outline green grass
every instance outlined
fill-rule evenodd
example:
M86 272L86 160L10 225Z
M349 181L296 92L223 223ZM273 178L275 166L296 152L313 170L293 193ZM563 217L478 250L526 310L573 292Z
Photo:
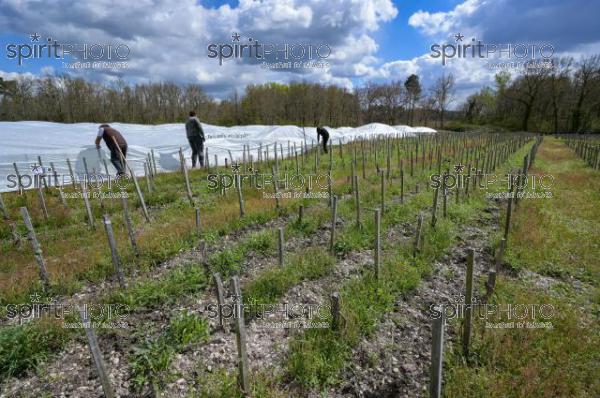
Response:
M461 347L456 346L449 349L445 373L444 396L449 397L559 397L597 397L600 393L600 383L596 373L600 362L600 335L597 326L600 304L598 297L592 306L580 298L567 298L563 295L555 296L546 291L504 278L498 280L493 304L506 306L506 303L528 305L535 303L553 305L555 315L549 320L529 316L521 321L552 323L552 329L485 329L485 321L475 318L471 365L466 365L461 353ZM491 323L509 321L504 317L500 319L490 319Z
M446 397L595 397L600 396L600 381L598 374L600 359L600 330L597 326L600 319L600 289L598 285L600 265L597 226L600 221L600 173L589 168L568 148L554 139L545 138L530 174L552 174L555 178L552 199L524 199L514 213L505 264L516 270L528 269L556 279L550 286L535 285L536 277L529 283L520 278L498 277L492 303L497 305L536 304L552 305L555 310L551 320L553 329L486 329L484 320L475 318L471 362L467 365L461 356L459 346L448 349L444 388ZM587 288L576 288L573 277L582 280ZM489 322L507 322L506 317ZM530 313L526 321L534 321Z
M71 334L71 330L63 328L61 324L44 319L38 322L31 322L23 326L7 326L2 328L2 333L0 333L0 381L13 376L18 377L24 375L25 372L36 368L50 357L55 352L63 348L66 343L69 339Z
M442 255L454 240L459 225L450 218L438 220L435 230L424 224L423 239L423 248L415 262L412 257L412 243L398 246L392 254L388 254L383 263L383 274L380 283L376 280L372 271L368 271L360 278L350 280L340 290L342 316L344 320L344 326L340 332L318 329L310 329L292 341L287 366L287 370L294 381L305 388L321 388L336 383L340 371L349 360L350 353L363 336L368 336L376 331L380 319L383 314L392 310L397 295L405 294L417 287L421 278L430 273L431 263ZM477 211L477 201L470 205L472 210ZM428 195L424 191L418 195Z
M101 225L93 233L83 224L86 216L79 205L63 215L58 214L57 218L65 216L69 223L58 220L48 225L40 221L40 215L33 205L35 199L30 195L29 199L13 195L7 202L14 218L17 205L29 205L37 231L50 264L50 270L54 273L52 290L58 292L73 292L81 285L76 282L97 282L113 272ZM148 269L180 252L197 245L193 221L193 211L186 202L181 175L175 173L159 175L160 191L147 196L153 207L154 221L150 226L142 222L137 200L133 200L132 214L140 235L138 243L143 250L140 260L133 257L126 239L119 239L119 249L126 269ZM114 293L102 299L112 303L121 303L140 308L153 308L178 302L183 297L205 290L207 283L202 266L195 264L180 267L169 271L159 279L145 279L132 283L125 291ZM228 233L255 224L262 224L278 215L297 209L297 203L312 203L317 201L282 201L283 208L277 211L267 206L270 202L259 202L252 213L241 219L235 212L222 211L224 198L201 191L203 172L193 172L193 188L203 206L203 221L210 220L209 225L204 228L204 238L211 243ZM303 279L317 278L326 273L336 260L322 250L305 258L290 256L286 260L286 271L273 270L254 286L245 286L245 295L253 300L274 300ZM244 257L251 253L258 253L265 256L273 254L275 243L275 233L258 233L226 254L209 259L211 270L222 270L225 277L238 270ZM149 361L138 374L151 374L155 368L157 374L163 372L173 354L172 348L165 348L160 339L150 341L144 348ZM286 236L318 234L318 229L328 217L327 208L318 208L315 212L309 207L306 214L313 213L303 223L286 227ZM60 349L60 345L54 345L58 338L50 338L39 343L40 348L22 352L23 371L34 367L52 352ZM356 234L349 228L340 231L340 238L348 244L336 253L341 255L358 247L367 247L369 222L365 222L367 232ZM361 179L361 204L373 207L379 203L378 178L370 173L368 183ZM8 332L0 331L0 340L3 354L17 335L23 341L36 340L37 331L24 326ZM29 251L19 252L10 250L10 257L0 269L3 273L25 268L34 261ZM11 287L0 301L23 298L30 290L37 287L34 273L31 279L24 278L18 287ZM403 205L392 206L383 220L384 226L404 218L414 220L414 214L400 209ZM339 214L351 225L354 217L353 205L349 202L340 204ZM428 171L422 171L419 163L413 178L409 178L406 164L406 192L414 186L414 182L425 177ZM120 206L107 201L105 210L117 221L120 217ZM390 300L384 291L381 296L377 296L372 308L376 310ZM333 188L338 195L348 191L348 183L342 183ZM387 196L399 194L397 183L386 187ZM348 173L350 163L346 160L346 170L338 169L336 158L333 173L339 170L341 177ZM117 235L125 236L122 225L118 222L114 224ZM366 316L357 309L358 321L368 324ZM60 206L56 197L51 197L52 210ZM316 257L321 267L312 267L310 263ZM429 197L424 193L422 203L430 203ZM374 168L371 154L367 167ZM56 230L58 225L63 225L59 235ZM322 170L329 160L323 159ZM326 371L322 374L334 374L336 371ZM422 264L418 264L417 268L421 273ZM227 198L231 199L233 195L230 191ZM268 288L274 288L275 295ZM59 263L62 268L53 266Z
M376 280L372 271L367 272L360 278L351 280L343 285L340 291L341 311L344 322L342 329L337 332L319 329L309 329L292 340L286 366L290 378L304 389L319 389L324 391L327 386L337 384L340 371L351 359L350 354L361 338L369 336L376 331L382 315L393 309L395 298L416 288L422 278L431 273L431 267L434 261L442 256L456 240L459 226L476 218L484 207L483 193L478 191L466 203L463 199L459 205L452 203L448 205L448 218L442 218L441 205L438 214L438 221L435 228L430 227L428 213L423 224L422 249L415 260L412 256L412 241L405 242L384 253L383 274L380 283ZM382 236L393 223L410 221L414 223L418 212L431 206L432 192L421 191L403 206L394 207L387 213L382 226ZM523 148L511 157L513 161L527 149ZM372 196L371 200L378 201L378 196Z
M272 304L276 300L283 296L289 289L303 280L313 280L329 273L335 264L335 259L322 248L311 248L299 253L295 254L285 259L285 264L284 268L278 267L273 267L266 270L250 281L243 288L243 296L245 301L256 304Z
M137 282L123 291L117 291L104 298L104 302L111 303L126 304L135 310L137 308L149 308L176 302L180 297L196 293L205 289L207 283L203 268L197 264L192 264L173 269L168 272L160 279L150 279Z
M571 277L597 285L600 278L600 261L598 257L600 246L598 239L598 222L600 215L600 173L591 169L568 148L563 144L551 139L547 138L541 148L532 172L539 175L553 175L554 183L550 189L554 197L547 199L532 199L523 201L515 216L510 240L517 244L510 244L506 254L508 262L516 269L527 268L540 273L565 280Z

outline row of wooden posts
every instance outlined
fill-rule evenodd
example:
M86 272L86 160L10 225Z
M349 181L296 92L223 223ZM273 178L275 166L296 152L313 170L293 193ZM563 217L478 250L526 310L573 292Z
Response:
M507 247L513 209L518 203L518 193L525 189L525 184L520 184L521 180L526 178L543 138L537 137L529 153L523 160L523 168L514 181L513 177L517 172L512 170L509 174L510 187L509 191L503 237L496 252L495 264L488 272L488 277L485 283L486 292L482 303L487 303L493 294L495 287L497 273L501 268L505 251ZM430 397L439 398L442 394L444 338L445 315L442 309L439 318L432 320L432 338L430 380ZM473 299L474 267L476 263L474 250L468 249L467 254L465 289L465 307L462 331L462 350L465 360L469 362L472 331L472 316L474 303Z
M237 276L233 276L231 284L233 295L240 304L235 321L235 328L238 357L238 369L239 383L242 390L248 392L251 388L249 380L248 361L246 349L246 334L243 313L240 306L243 302ZM439 397L441 393L443 347L443 329L444 321L443 317L436 319L433 326L432 351L431 395ZM381 280L381 217L382 211L385 207L384 196L383 171L381 171L382 183L381 208L374 209L375 219L374 262L374 272L377 280ZM473 298L473 284L474 252L470 249L467 260L466 302L472 304ZM330 297L331 303L331 329L339 330L341 317L339 292L333 292ZM467 306L466 318L463 331L463 347L464 355L468 357L470 342L472 320L471 309ZM336 233L337 209L338 196L333 196L331 211L330 242L329 249L333 251ZM220 273L214 273L213 277L219 306L222 307L225 303L224 289ZM417 225L414 243L414 256L419 255L421 244L421 234L423 222L423 214L418 214ZM278 229L278 257L280 266L284 267L284 227ZM360 225L360 203L358 193L357 175L352 178L357 210L357 225ZM435 209L437 205L437 189L434 195L434 200L432 216L432 227L435 227ZM503 239L497 260L497 267L501 262L506 240ZM304 208L300 205L298 215L298 221L302 222ZM219 324L224 328L223 320L219 313ZM494 276L495 282L495 270L489 273ZM506 152L506 158L512 152ZM493 285L489 288L493 289Z
M381 278L381 215L386 210L385 197L385 176L390 177L390 167L385 170L380 169L376 159L377 168L381 179L381 201L380 208L374 210L375 223L374 270L377 279ZM20 211L28 233L40 271L40 278L46 290L50 283L45 261L30 218L27 210L24 206ZM503 160L518 147L516 143L501 146L499 140L493 141L495 150L485 152L482 164L485 170L492 170ZM124 289L126 284L117 249L111 222L108 215L104 215L103 221L119 286ZM242 360L245 356L245 335L243 321L243 316L237 318L236 329L240 362L241 387L247 392L247 360ZM356 203L356 222L359 227L361 218L358 176L355 172L358 163L356 157L356 145L354 151L354 158L351 162L352 168L352 175L351 179ZM122 195L122 203L125 222L134 254L140 255L135 239L135 233L129 213L126 198ZM459 155L461 159L474 160L479 164L480 154L477 148L461 151L454 143L459 141L450 139L448 144L454 155ZM334 249L338 198L332 194L330 203L332 212L330 250ZM154 186L153 176L157 173L153 152L145 166L147 183L149 192ZM146 221L150 220L141 189L133 172L122 156L122 161L132 176ZM387 155L387 165L390 166L391 149L389 139L369 144L367 148L377 160L379 145L384 141ZM420 142L423 155L422 160L423 169L425 165L425 152L427 144L416 139L414 153L411 149L410 171L412 176L414 166L417 162L417 155ZM332 294L332 328L339 328L339 293ZM103 373L101 361L101 356L97 355L99 351L93 347L94 333L88 328L86 332L99 373ZM187 194L193 206L194 202L184 157L180 151L180 159L185 180ZM414 255L417 256L420 250L420 244L423 215L419 214L414 246ZM438 172L441 168L442 149L438 142L435 152L432 145L429 153L430 169L433 164L433 154L437 153ZM284 232L282 227L278 235L279 249L279 265L284 267ZM90 204L84 191L84 201L90 227L94 227ZM399 158L399 167L401 188L401 201L404 199L403 161ZM436 188L432 210L432 226L435 227L438 193ZM238 181L238 196L240 204L240 216L244 217L244 204L242 192ZM232 280L232 290L237 297L241 297L238 280L235 276ZM104 383L109 379L101 374L101 380L106 396L113 396L109 386ZM195 205L197 232L201 235L200 209ZM365 160L365 141L361 141L363 172L363 178L366 178L364 166ZM221 278L215 275L219 300L223 301L223 289L218 287ZM4 219L10 219L0 195L0 205ZM300 205L298 219L302 222L304 208ZM445 212L447 191L444 186L444 216ZM315 153L315 165L319 163L318 149ZM330 172L332 163L332 152L330 149ZM339 152L343 160L343 150L340 145ZM507 225L509 224L510 210L507 216ZM275 162L277 164L277 152L275 148ZM468 196L468 185L464 194ZM459 194L457 190L456 198L458 203ZM277 166L272 169L274 176ZM277 191L277 182L273 185ZM43 196L41 187L38 191ZM215 158L215 166L219 163ZM268 159L268 149L265 157ZM294 157L297 159L297 152Z
M596 170L600 170L600 139L594 136L570 135L559 136L566 141L567 145L573 149L579 157L583 159L590 167Z

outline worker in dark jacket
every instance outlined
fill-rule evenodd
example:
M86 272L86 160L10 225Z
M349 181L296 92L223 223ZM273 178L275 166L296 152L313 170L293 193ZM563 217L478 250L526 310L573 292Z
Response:
M196 166L196 160L197 158L201 168L204 167L204 144L205 138L203 130L200 122L196 115L196 111L190 111L188 120L185 124L187 138L189 142L190 146L192 150L192 167L195 168Z
M111 154L111 162L117 170L117 176L121 176L125 174L125 158L127 154L127 143L121 133L107 124L101 124L99 127L95 142L96 148L100 149L100 141L103 139Z
M326 153L328 152L327 147L327 143L329 139L329 135L328 131L324 128L318 125L317 129L317 133L318 143L321 138L324 152Z

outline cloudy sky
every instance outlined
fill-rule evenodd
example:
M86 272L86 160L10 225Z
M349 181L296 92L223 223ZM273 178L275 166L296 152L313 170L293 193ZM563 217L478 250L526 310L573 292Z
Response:
M600 2L593 0L439 0L417 1L365 0L252 0L228 1L206 0L141 0L135 1L93 0L82 2L59 0L0 0L0 75L10 79L18 75L56 75L66 73L103 81L121 78L130 83L168 81L200 83L211 95L221 99L251 83L299 81L303 80L340 85L353 89L369 81L403 80L411 73L419 74L426 88L442 73L454 73L457 85L457 103L467 95L486 84L492 84L495 70L489 67L489 59L450 58L445 65L431 56L432 44L459 44L455 35L464 35L464 42L474 39L487 43L541 45L552 46L555 55L581 56L600 52L600 26L595 19L600 15ZM209 44L236 44L234 34L240 35L240 43L255 41L282 46L286 44L306 47L327 45L331 50L327 68L296 68L281 70L263 67L260 62L250 62L247 58L225 60L222 65L207 56ZM78 44L125 45L130 49L127 68L72 70L64 67L76 60L72 57L24 59L22 66L10 57L19 46L43 44L49 37L61 44ZM24 55L28 48L21 47Z

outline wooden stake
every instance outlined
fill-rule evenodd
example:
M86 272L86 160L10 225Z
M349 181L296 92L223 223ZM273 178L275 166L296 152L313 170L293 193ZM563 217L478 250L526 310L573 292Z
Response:
M197 206L195 209L195 213L196 229L198 238L201 238L202 234L201 221L201 215L200 210Z
M87 182L81 182L82 196L87 216L89 226L93 229L95 228L95 224L93 215L86 187Z
M330 252L333 253L335 240L335 230L337 215L337 196L333 196L332 210L332 214L330 244Z
M337 331L340 329L340 306L339 293L335 292L331 294L331 307L332 325L331 323L332 330Z
M440 311L440 317L432 321L432 345L431 354L430 387L430 398L440 398L442 390L443 370L444 333L444 326L445 322L443 310Z
M243 305L243 301L238 276L233 276L231 280L231 286L236 302L235 304L236 308L235 324L236 338L238 353L238 363L239 377L238 379L241 390L245 393L250 393L249 375L247 354L246 347L246 335Z
M278 258L280 267L284 267L284 228L280 227L278 231Z
M400 176L400 181L401 195L400 200L401 198L401 203L404 203L404 173L403 166L401 163Z
M421 239L421 235L423 220L423 216L420 212L417 219L417 225L414 244L413 251L413 257L415 257L420 253Z
M213 276L215 283L216 290L219 307L218 317L219 321L219 326L225 330L225 325L223 321L223 317L222 310L225 303L224 294L224 290L221 278L219 273L214 273Z
M86 311L82 308L80 308L80 315L86 334L91 354L95 364L105 397L108 398L114 398L115 396L107 373L104 364L101 352L99 348L98 341L92 328L90 328L90 323Z
M361 223L360 221L361 217L360 198L359 183L358 176L354 174L354 182L355 192L354 190L355 196L356 218L356 223L357 227L361 228Z
M375 209L375 225L376 229L375 236L374 261L376 281L381 281L381 213L380 209Z
M156 162L155 156L154 149L151 149L152 166L153 166L154 171L154 175L156 175L158 174Z
M22 177L20 173L17 165L16 162L13 162L13 168L14 166L16 176L18 181L18 185L19 193L22 194L24 193L24 188L22 182Z
M184 175L186 187L186 192L191 205L193 206L194 204L193 195L190 184L189 177L186 165L186 162L181 148L180 147L179 151L181 167L182 171Z
M48 211L47 208L43 191L40 185L37 188L39 201L40 203L40 208L42 209L42 213L44 217L45 222L47 223L49 219Z
M278 188L278 181L275 167L273 165L272 167L272 174L274 189L276 205L276 209L279 209L280 207L279 203Z
M68 167L71 179L71 182L74 189L76 185L76 182L72 167L72 165L69 159L67 158L66 162L67 162Z
M124 290L126 286L123 272L117 249L116 240L115 240L111 222L108 215L104 215L103 218L105 228L111 253L112 261L115 268L117 278L120 288Z
M135 229L132 222L131 218L129 214L128 204L125 190L121 190L121 202L123 210L124 219L127 230L134 255L137 257L140 255L137 244L136 239Z
M473 291L474 253L473 249L469 249L467 256L466 282L465 299L465 315L463 329L463 353L465 358L468 359L469 355L470 342L471 338L472 318Z
M240 218L243 218L245 214L245 208L242 190L241 185L241 176L238 174L235 175L236 179L236 183L238 196L240 212Z
M432 228L434 228L436 224L437 220L437 212L438 198L439 188L436 188L434 192L432 208L432 215L431 224Z
M385 213L385 187L384 174L383 169L380 173L380 182L381 188L380 186L381 206L381 212L384 213Z
M35 258L39 268L39 272L44 291L47 292L50 284L48 275L46 267L46 263L43 257L42 250L34 230L28 211L26 207L21 207L20 212L25 225L28 231L28 238L32 246L34 253Z
M2 212L3 218L4 220L9 221L10 219L7 209L4 202L1 193L0 195L0 211Z
M507 210L505 226L504 235L504 239L507 243L508 241L508 236L510 228L511 217L512 213L512 205L513 201L512 198L513 188L513 184L511 180L508 198Z

